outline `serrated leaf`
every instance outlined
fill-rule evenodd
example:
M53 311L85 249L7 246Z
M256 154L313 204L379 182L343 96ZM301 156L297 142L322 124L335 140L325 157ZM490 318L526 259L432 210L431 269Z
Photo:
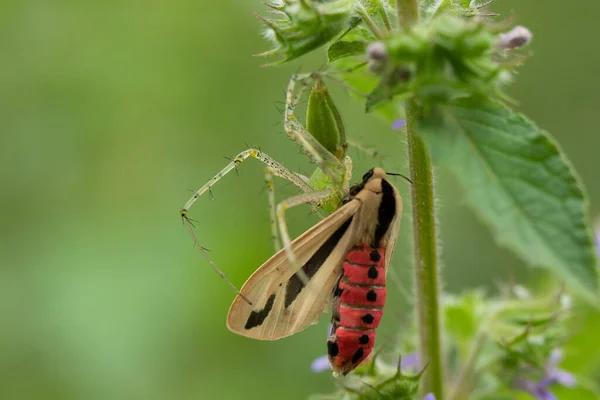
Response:
M278 55L282 58L266 66L271 66L290 61L310 52L325 44L331 40L345 29L354 27L348 23L355 23L352 17L354 12L355 4L352 0L290 0L283 2L277 0L264 4L273 10L277 18L265 18L257 14L256 15L268 28L265 34L266 38L274 42L275 48L256 55L259 56L267 56Z
M459 100L437 107L438 118L423 118L418 131L427 143L437 163L451 169L465 188L468 203L489 226L498 242L513 250L530 265L548 267L572 284L585 290L584 294L597 300L598 278L596 251L593 244L584 191L570 163L550 136L525 117L498 103L472 97Z
M345 73L344 76L345 84L352 88L350 93L363 102L368 95L378 84L380 78L374 75L367 73ZM399 117L399 108L397 104L392 102L388 102L377 106L377 114L391 122ZM337 71L342 72L353 69L356 69L357 63L350 58L344 58L336 62L333 66Z
M380 82L368 95L365 104L365 112L368 113L374 110L377 106L388 102L392 99L393 95L393 91L387 85Z
M366 44L361 41L343 41L339 40L332 44L327 51L328 63L330 63L338 59L345 57L356 55L364 54L366 49Z

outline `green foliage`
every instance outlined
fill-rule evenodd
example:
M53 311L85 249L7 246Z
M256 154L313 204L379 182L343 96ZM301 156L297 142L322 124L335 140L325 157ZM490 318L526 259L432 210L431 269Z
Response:
M588 296L596 296L598 287L597 259L587 212L587 202L583 188L570 163L552 138L528 119L502 105L481 98L471 97L449 102L422 116L419 122L419 133L426 141L438 165L444 165L453 171L465 189L469 204L489 226L499 243L513 250L530 265L548 267L578 288L583 288Z
M365 54L366 46L365 42L361 41L350 41L338 40L329 47L327 51L328 62L330 63L344 57L346 57Z
M498 40L497 32L487 24L480 20L471 20L449 15L442 15L427 22L423 22L406 31L395 32L383 40L387 51L387 58L379 62L375 73L380 76L380 81L370 94L366 103L366 111L371 111L378 105L396 98L415 98L426 108L429 104L446 101L457 96L476 93L501 96L500 86L507 82L509 77L507 70L510 66L499 63L493 56L498 52L497 44Z
M271 39L276 43L276 47L259 55L265 56L276 55L284 57L270 65L278 64L295 59L318 48L331 40L346 28L354 11L355 2L351 0L326 0L322 1L310 0L284 0L266 3L279 18L273 19L268 19L258 16L268 28L265 34L267 38Z
M480 5L479 2L472 0L442 0L433 2L433 4L425 9L425 17L433 17L442 14L448 14L466 17L479 16L492 16L496 14L487 12L486 7L492 2L488 1L482 1Z
M468 386L465 393L473 393L477 399L491 399L502 398L503 393L512 393L510 398L514 398L515 388L514 384L517 378L526 378L536 382L543 380L551 354L566 343L568 336L568 328L572 313L569 296L559 292L548 295L532 296L523 287L511 287L505 295L499 298L486 297L481 291L466 292L457 297L451 297L444 303L444 312L446 319L446 330L449 340L449 351L455 351L462 369L457 375L458 383ZM477 376L477 380L470 379Z
M413 400L418 399L419 381L424 370L415 375L405 375L398 366L384 362L374 356L369 364L360 366L349 376L340 381L341 390L333 394L310 396L311 400L323 399L358 400ZM401 360L396 360L399 366Z
M357 0L346 24L319 44L334 40L327 50L328 63L341 74L340 80L364 101L366 112L372 111L388 120L405 117L411 176L414 180L411 190L415 263L416 306L419 326L406 340L412 343L419 341L421 358L429 359L431 372L421 383L421 398L426 389L445 399L447 382L453 382L448 391L451 399L468 398L494 400L520 398L539 390L550 393L550 385L557 386L558 362L553 357L569 336L568 324L571 310L563 293L550 295L486 297L481 290L470 292L441 302L445 318L444 333L439 330L438 248L433 205L433 165L445 167L455 173L464 188L469 204L492 231L497 243L511 249L530 266L546 268L568 284L568 288L594 305L598 304L598 261L592 238L585 191L571 164L551 136L525 117L505 106L509 99L503 93L504 86L511 81L513 70L525 59L519 49L531 40L531 32L520 26L504 33L505 25L492 22L486 4L468 0L400 1L401 13L392 10L392 2ZM373 399L414 397L417 389L383 378L384 370L358 368L355 373L364 386L347 384L332 398ZM295 38L304 40L318 36L309 30L296 33ZM391 14L399 14L398 26L393 27L388 20ZM584 385L581 393L597 393L592 385ZM336 109L334 118L320 118L335 125L339 115ZM441 335L448 339L445 349L439 345ZM442 369L450 370L450 377L443 378ZM569 398L574 393L567 391L562 396ZM426 257L421 249L431 250ZM421 18L416 17L419 5Z

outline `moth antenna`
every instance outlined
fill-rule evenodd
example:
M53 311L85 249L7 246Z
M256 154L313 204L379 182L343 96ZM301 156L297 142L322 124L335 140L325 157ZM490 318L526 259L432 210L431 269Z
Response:
M410 179L406 176L400 173L396 173L386 172L387 175L394 176L399 176L403 178L407 181L412 184L413 183L411 179Z
M211 259L208 254L205 248L201 246L193 230L192 225L187 216L183 215L183 220L191 236L195 246L199 249L203 256L207 261L219 275L236 293L239 296L247 303L251 306L254 304L251 301L247 299L216 265Z

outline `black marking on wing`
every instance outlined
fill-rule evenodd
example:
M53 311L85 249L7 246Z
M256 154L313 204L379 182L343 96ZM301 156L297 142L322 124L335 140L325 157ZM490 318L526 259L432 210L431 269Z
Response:
M317 272L336 246L348 228L352 220L351 216L343 225L338 228L304 265L301 269L304 273L307 279L310 280ZM288 281L286 287L285 302L284 304L287 309L291 305L306 285L297 271Z
M378 212L378 222L373 243L373 247L379 247L379 244L382 238L386 233L396 214L396 201L393 188L390 183L383 179L381 180L382 194L381 201Z
M245 329L251 329L261 325L269 314L273 307L276 295L272 294L268 299L263 309L256 311L251 312L245 325Z

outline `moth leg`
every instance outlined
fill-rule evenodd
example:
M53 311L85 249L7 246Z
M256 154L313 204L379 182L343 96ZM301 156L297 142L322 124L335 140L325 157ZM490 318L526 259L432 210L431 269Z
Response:
M284 128L289 138L290 138L299 144L303 150L311 159L330 179L335 184L342 184L341 180L344 173L344 165L320 143L314 137L300 122L294 112L300 101L303 94L311 89L311 84L319 75L315 73L308 73L304 74L293 74L290 79L286 93L286 101L284 117ZM299 89L295 90L298 85Z
M291 241L285 218L285 211L291 208L303 204L312 203L316 203L331 196L331 188L319 191L315 191L311 193L304 193L292 197L279 203L276 209L276 216L283 246L287 257L295 270L298 270L299 276L305 283L309 280L306 276L302 276L302 271L298 268L296 257L291 247Z
M245 298L233 284L211 259L206 250L200 243L195 234L192 228L192 224L188 216L189 210L199 197L211 189L213 185L230 172L236 168L241 163L249 157L255 158L267 165L272 175L278 176L292 183L304 192L312 192L311 187L306 183L306 178L293 172L272 158L261 151L256 149L247 149L239 154L218 173L199 189L193 195L180 210L180 214L187 229L191 236L195 246L199 249L203 256L215 271L226 281L229 286L249 304L253 304L249 300Z

